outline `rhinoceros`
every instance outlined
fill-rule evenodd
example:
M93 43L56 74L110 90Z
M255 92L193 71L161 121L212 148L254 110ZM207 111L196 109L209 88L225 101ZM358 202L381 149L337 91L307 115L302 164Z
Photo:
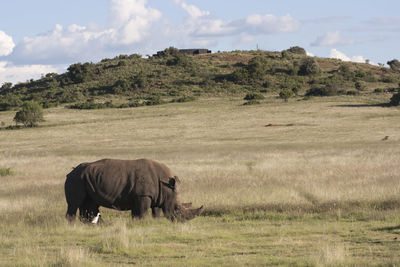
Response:
M89 163L81 163L70 172L66 177L65 186L64 185L66 199L68 206L66 216L69 221L74 221L76 216L77 209L79 208L79 216L82 221L94 223L98 223L100 219L99 206L120 210L130 210L133 219L145 217L149 208L151 208L153 217L158 217L162 209L164 216L172 221L176 220L182 222L192 219L201 214L203 210L203 206L196 209L191 209L191 203L181 203L179 199L179 191L181 182L166 165L150 159L124 160L110 159L104 159Z

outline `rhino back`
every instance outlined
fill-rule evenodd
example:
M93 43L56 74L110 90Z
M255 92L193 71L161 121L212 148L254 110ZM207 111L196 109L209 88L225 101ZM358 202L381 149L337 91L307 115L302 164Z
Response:
M172 177L172 173L169 168L162 164L148 159L127 160L104 159L89 164L85 166L81 176L86 184L86 189L89 194L98 204L102 206L124 210L131 209L133 198L137 196L150 196L156 202L159 195L159 180L168 180L168 177Z

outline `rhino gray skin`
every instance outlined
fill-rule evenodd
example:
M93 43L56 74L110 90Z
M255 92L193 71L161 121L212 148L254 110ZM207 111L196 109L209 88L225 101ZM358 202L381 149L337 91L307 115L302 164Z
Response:
M149 159L127 160L104 159L90 163L82 163L75 168L67 175L64 189L68 207L66 216L69 221L74 221L76 216L77 209L79 208L79 216L82 221L97 223L99 219L99 206L120 210L131 210L132 218L142 218L146 215L149 208L151 208L153 217L159 217L161 209L165 217L173 221L175 220L183 222L191 219L201 214L203 210L203 206L197 209L191 209L191 203L180 203L179 198L179 190L181 182L166 165Z

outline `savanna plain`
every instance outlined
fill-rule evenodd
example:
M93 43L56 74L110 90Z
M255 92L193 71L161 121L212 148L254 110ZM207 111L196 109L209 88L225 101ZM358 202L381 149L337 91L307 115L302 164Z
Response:
M0 177L0 266L123 266L132 264L150 266L248 266L280 265L315 266L379 265L389 266L400 265L400 109L375 105L388 99L368 99L361 96L344 96L283 101L271 96L257 105L245 106L240 98L208 98L186 103L175 103L156 106L121 109L87 110L73 110L60 107L45 110L45 122L36 128L0 130L0 169L10 169ZM205 212L199 217L186 223L171 223L164 218L154 219L149 216L141 221L131 221L130 213L101 208L104 224L96 226L81 223L69 224L65 219L66 205L63 188L66 174L79 163L97 160L103 158L115 158L126 159L149 158L166 163L182 180L181 198L183 202L192 202L194 206L205 205ZM11 126L15 112L0 112L0 121Z

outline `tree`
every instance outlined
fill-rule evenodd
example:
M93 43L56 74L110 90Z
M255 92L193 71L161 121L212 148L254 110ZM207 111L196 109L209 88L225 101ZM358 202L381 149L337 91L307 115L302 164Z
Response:
M83 64L79 63L74 64L69 66L67 70L68 70L67 74L71 80L75 83L81 83L86 81L89 77L89 73L90 71L93 67L93 63L89 63L87 62Z
M286 50L283 50L294 54L303 55L307 55L306 50L304 48L297 46L293 46Z
M393 71L400 71L400 63L397 59L393 59L393 60L387 62L387 63Z
M389 105L394 106L399 106L400 104L400 82L399 84L399 88L398 88L396 93L394 93L390 100L390 101Z
M287 88L280 90L279 96L282 100L283 98L285 102L289 102L288 101L289 98L294 96L295 93L291 90Z
M308 75L317 74L321 71L319 66L315 59L313 58L308 57L304 59L303 59L300 65L299 72L300 75Z
M34 127L38 125L38 123L44 121L43 114L43 110L41 106L41 105L36 102L32 101L29 101L24 103L20 109L16 114L13 120L17 123L21 123L26 127Z
M4 82L0 88L0 91L4 91L8 90L12 88L12 83L8 82Z
M391 97L389 105L394 106L399 106L400 104L400 92L393 94L393 96Z

